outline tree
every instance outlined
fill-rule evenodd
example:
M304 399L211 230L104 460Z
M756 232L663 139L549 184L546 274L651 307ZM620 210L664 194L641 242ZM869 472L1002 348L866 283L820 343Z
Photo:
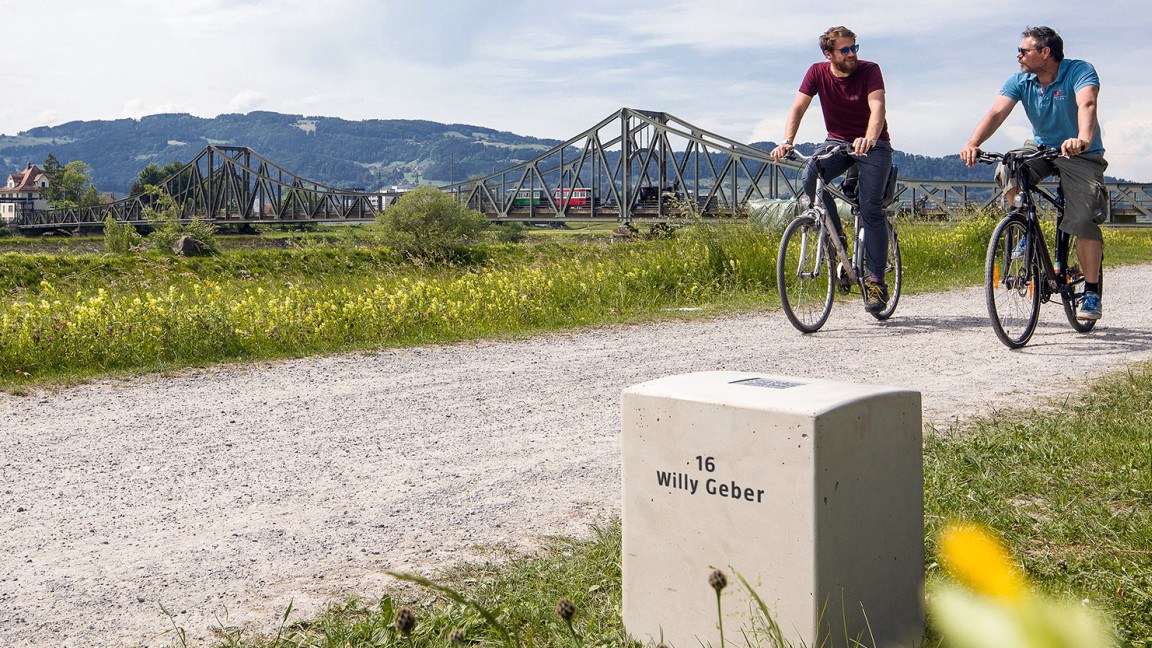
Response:
M182 209L171 196L154 186L147 185L144 189L149 206L144 207L144 214L152 230L147 239L152 248L164 252L171 251L173 244L181 237L187 235L203 243L210 252L217 252L216 229L214 223L195 217L187 222L181 223Z
M131 223L118 223L110 213L105 220L103 232L106 252L118 254L127 254L133 251L142 242L142 237Z
M159 186L166 180L173 176L185 167L184 163L174 161L167 164L161 168L155 163L148 164L139 174L137 179L132 185L129 192L129 197L136 197L147 193L146 187L150 185L155 186Z
M163 180L159 166L155 163L151 163L139 172L137 179L132 185L129 192L129 197L135 197L146 193L145 187L150 185L155 186L159 185Z
M100 202L99 195L96 189L90 182L91 170L88 165L80 161L73 161L68 163L59 171L58 161L53 172L59 174L54 178L49 174L49 191L46 191L46 197L51 207L61 209L96 206ZM46 167L53 158L50 154L50 160L46 160Z
M48 180L48 186L43 193L46 200L50 203L55 203L61 199L59 183L65 169L53 153L49 153L44 161L44 166L43 170Z

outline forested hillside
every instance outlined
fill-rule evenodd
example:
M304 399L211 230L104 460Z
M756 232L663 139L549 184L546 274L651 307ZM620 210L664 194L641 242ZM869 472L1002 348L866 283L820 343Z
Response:
M308 117L267 112L245 114L226 114L210 119L184 114L165 114L110 121L78 121L52 127L38 127L13 136L0 136L0 172L9 173L22 169L30 162L41 165L50 152L62 163L79 160L91 166L93 182L99 190L124 197L142 169L150 163L190 162L207 144L248 146L300 176L332 186L373 191L390 186L422 183L445 184L487 174L532 158L560 142L474 126L415 120L376 120L354 121L325 117ZM988 180L992 177L989 167L966 168L956 156L936 158L897 152L895 158L903 178ZM752 145L768 151L775 144L761 141Z

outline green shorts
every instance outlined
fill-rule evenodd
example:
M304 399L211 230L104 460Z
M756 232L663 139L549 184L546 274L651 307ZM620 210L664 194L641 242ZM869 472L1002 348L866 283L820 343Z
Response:
M1065 214L1060 229L1079 238L1102 241L1102 234L1099 224L1106 220L1108 212L1108 191L1103 180L1107 163L1103 156L1096 154L1082 154L1073 157L1048 160L1041 159L1029 161L1027 165L1031 173L1033 181L1037 183L1058 172L1060 177L1060 185L1065 198ZM1001 189L1019 189L1014 178L1009 178L1002 165L997 165L996 180ZM1034 151L1038 148L1030 141L1014 152Z

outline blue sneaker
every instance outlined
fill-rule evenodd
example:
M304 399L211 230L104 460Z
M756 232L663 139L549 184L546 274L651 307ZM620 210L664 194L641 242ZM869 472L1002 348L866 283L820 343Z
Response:
M1077 311L1077 319L1082 320L1099 320L1102 315L1102 308L1100 295L1094 292L1085 292L1082 298Z

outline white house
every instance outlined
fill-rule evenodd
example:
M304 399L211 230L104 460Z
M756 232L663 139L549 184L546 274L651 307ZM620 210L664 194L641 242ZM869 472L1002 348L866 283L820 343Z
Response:
M29 163L25 170L10 174L5 187L0 190L0 221L7 222L13 222L24 210L47 210L47 202L44 196L44 191L47 187L49 181L47 175L34 164Z

